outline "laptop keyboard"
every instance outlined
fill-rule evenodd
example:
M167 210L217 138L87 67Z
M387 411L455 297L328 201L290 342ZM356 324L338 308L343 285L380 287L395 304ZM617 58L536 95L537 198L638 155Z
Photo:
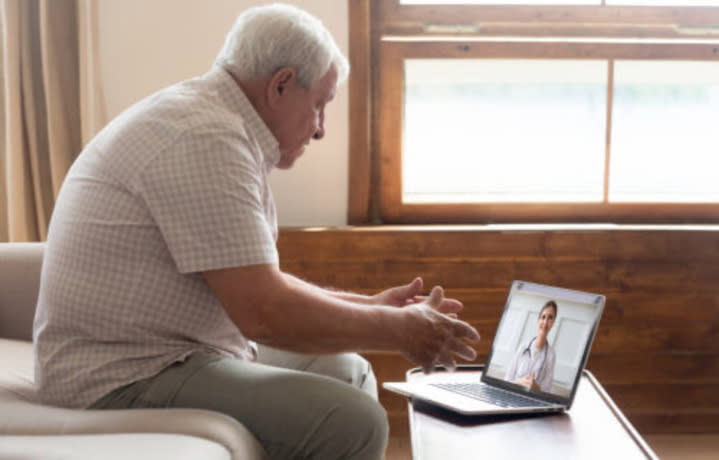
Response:
M532 407L548 405L547 403L492 387L484 384L474 383L438 383L430 385L440 388L502 407L513 408Z

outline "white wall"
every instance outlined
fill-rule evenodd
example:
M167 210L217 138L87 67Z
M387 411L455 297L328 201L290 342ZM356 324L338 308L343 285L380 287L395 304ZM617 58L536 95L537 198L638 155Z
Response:
M252 0L98 0L98 40L101 95L104 100L107 122L133 103L163 87L184 79L203 74L210 68L228 30L236 17L243 9L260 4L273 2ZM348 88L346 83L339 88L335 99L326 109L326 136L321 142L313 142L290 171L275 171L271 178L281 226L318 225L345 225L347 206L348 130ZM333 35L342 51L348 56L348 17L347 0L284 0L302 8L320 18Z

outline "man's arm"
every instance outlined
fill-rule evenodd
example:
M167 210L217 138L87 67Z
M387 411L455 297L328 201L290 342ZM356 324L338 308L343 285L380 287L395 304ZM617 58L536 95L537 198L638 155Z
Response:
M281 271L282 276L284 276L288 283L303 287L312 290L316 290L321 293L343 300L355 303L368 305L371 304L375 304L373 297L361 294L332 290L314 285L292 275Z
M362 350L397 350L427 370L437 363L453 368L455 355L471 361L477 354L468 344L480 340L477 331L467 324L438 311L443 299L442 288L435 288L425 301L399 308L383 305L365 305L335 297L316 287L283 274L276 265L258 265L209 271L203 274L230 318L247 338L275 347L304 353L332 353Z
M413 303L425 301L426 297L420 295L423 287L423 282L421 278L417 277L409 283L405 285L393 287L371 296L353 293L338 291L319 287L286 273L281 273L287 278L288 282L300 284L310 289L317 289L326 294L337 298L343 300L366 305L385 305L399 307L403 307ZM463 308L462 303L457 300L444 297L438 309L441 312L456 318L456 313L460 312Z

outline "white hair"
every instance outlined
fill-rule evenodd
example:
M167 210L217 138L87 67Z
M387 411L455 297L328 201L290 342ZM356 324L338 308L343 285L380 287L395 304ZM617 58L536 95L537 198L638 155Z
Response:
M282 67L290 67L295 69L299 84L306 88L310 88L329 71L331 65L335 64L338 75L338 84L346 79L349 72L349 64L346 57L342 54L332 36L319 19L302 10L292 6L281 4L273 4L248 9L239 15L227 36L224 44L215 62L227 69L241 80L251 80L269 77Z

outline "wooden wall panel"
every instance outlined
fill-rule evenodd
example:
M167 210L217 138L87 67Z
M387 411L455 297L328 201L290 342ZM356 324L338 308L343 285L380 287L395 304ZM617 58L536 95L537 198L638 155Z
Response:
M465 309L461 317L476 326L483 338L477 348L479 362L485 361L510 284L515 278L606 294L607 306L587 365L637 428L644 433L691 432L719 432L719 399L713 394L719 390L719 230L685 229L663 230L624 229L494 230L487 227L369 227L320 230L282 229L278 243L282 269L320 285L369 294L423 276L426 289L437 283L444 286L448 295L464 301ZM397 353L364 353L372 363L379 381L400 380L413 365ZM407 428L405 399L381 390L380 399L390 415L393 434L403 434Z

